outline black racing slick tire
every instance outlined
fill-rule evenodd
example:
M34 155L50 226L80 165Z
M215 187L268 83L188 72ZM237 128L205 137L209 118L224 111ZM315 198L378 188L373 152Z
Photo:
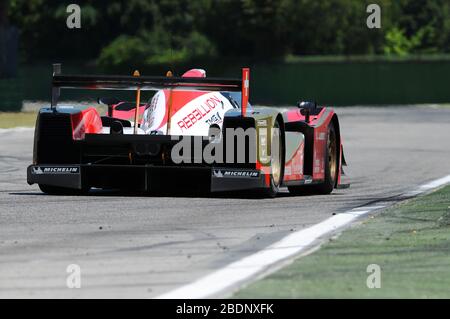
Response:
M274 198L278 194L280 186L281 186L284 172L284 137L280 128L280 124L278 120L274 124L272 131L271 154L271 168L270 183L269 187L264 189L264 196ZM275 145L276 149L273 148Z
M318 184L311 185L305 186L298 186L288 187L290 193L297 195L308 194L330 194L333 190L336 184L337 178L338 178L339 162L338 140L336 130L333 123L331 122L328 127L327 142L325 158L325 178L323 182Z
M54 186L49 185L39 184L38 186L43 193L50 195L85 195L89 192L89 188L84 188L80 190Z

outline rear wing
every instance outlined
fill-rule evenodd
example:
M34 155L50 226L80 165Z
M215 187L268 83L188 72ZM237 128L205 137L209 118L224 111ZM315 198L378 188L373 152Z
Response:
M249 92L249 68L242 69L242 78L233 79L227 78L200 78L178 77L146 76L128 76L106 75L67 75L61 73L61 64L53 64L52 91L51 107L56 108L60 95L61 89L90 89L94 90L98 89L107 90L133 90L152 91L164 89L177 90L210 91L219 91L242 92L242 99L241 103L242 109L242 115L244 116L247 108Z

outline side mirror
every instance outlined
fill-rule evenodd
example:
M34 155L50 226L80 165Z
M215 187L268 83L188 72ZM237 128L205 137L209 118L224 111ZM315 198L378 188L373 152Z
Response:
M305 117L305 122L308 123L310 122L310 118L311 110L310 108L303 108L299 111L301 112L299 113Z
M317 104L316 102L306 101L301 101L297 103L298 108L307 109L313 109L317 108Z

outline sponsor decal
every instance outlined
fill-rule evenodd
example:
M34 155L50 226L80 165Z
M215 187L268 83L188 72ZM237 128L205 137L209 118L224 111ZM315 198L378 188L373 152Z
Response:
M287 166L286 168L285 166L285 173L284 171L285 175L291 175L292 173L291 166Z
M267 120L258 120L257 122L257 126L267 126Z
M150 105L145 111L143 115L143 121L141 127L144 131L149 132L157 130L165 131L165 128L166 122L164 118L166 114L166 102L165 95L163 91L158 91L151 100Z
M218 106L222 106L222 110L224 107L223 103L220 98L221 97L215 96L211 96L193 110L183 118L177 123L179 127L182 131L186 130L195 125L197 122L201 120L206 116Z
M326 134L324 132L320 132L322 133L319 133L317 138L319 139L317 140L326 140Z
M81 168L77 167L49 167L35 166L33 167L32 168L32 173L36 175L47 174L79 174Z
M222 118L220 114L220 112L216 112L218 113L212 115L210 118L205 121L208 125L217 124L221 124L223 122Z
M230 170L218 169L214 169L212 174L216 177L221 178L256 178L260 176L260 172L259 171L251 170Z

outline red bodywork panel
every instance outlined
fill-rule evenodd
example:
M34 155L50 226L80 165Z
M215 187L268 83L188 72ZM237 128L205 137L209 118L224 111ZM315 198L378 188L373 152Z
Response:
M293 157L285 163L284 177L284 181L288 181L303 180L304 178L303 172L304 158L304 143L302 143L298 148L295 153Z
M96 109L90 106L89 108L82 110L78 113L71 115L72 128L73 140L80 140L84 139L86 133L90 134L95 133L100 133L103 129L101 118Z
M325 176L325 160L327 141L328 127L333 118L337 116L332 108L323 107L317 115L310 115L308 124L306 121L306 116L301 114L301 110L299 108L287 110L284 115L285 123L296 122L303 122L310 126L314 131L313 140L312 175L312 182L324 180ZM341 137L337 131L339 143L338 148L339 151L337 185L341 184L342 162L343 150ZM289 176L285 174L285 181L299 180L307 177L300 174ZM297 152L293 160L298 161L303 163L304 149L302 146L302 150ZM285 170L292 170L292 163L286 161Z
M249 90L250 72L249 68L243 68L242 71L242 84L241 105L241 113L243 117L246 115L249 98Z
M134 107L129 109L128 108L120 109L125 105L127 105L131 103L129 102L122 102L112 106L112 108L111 117L124 120L134 121L135 113L135 104L134 102ZM142 104L141 102L139 109L139 118L142 119L143 114L147 108L147 104Z

